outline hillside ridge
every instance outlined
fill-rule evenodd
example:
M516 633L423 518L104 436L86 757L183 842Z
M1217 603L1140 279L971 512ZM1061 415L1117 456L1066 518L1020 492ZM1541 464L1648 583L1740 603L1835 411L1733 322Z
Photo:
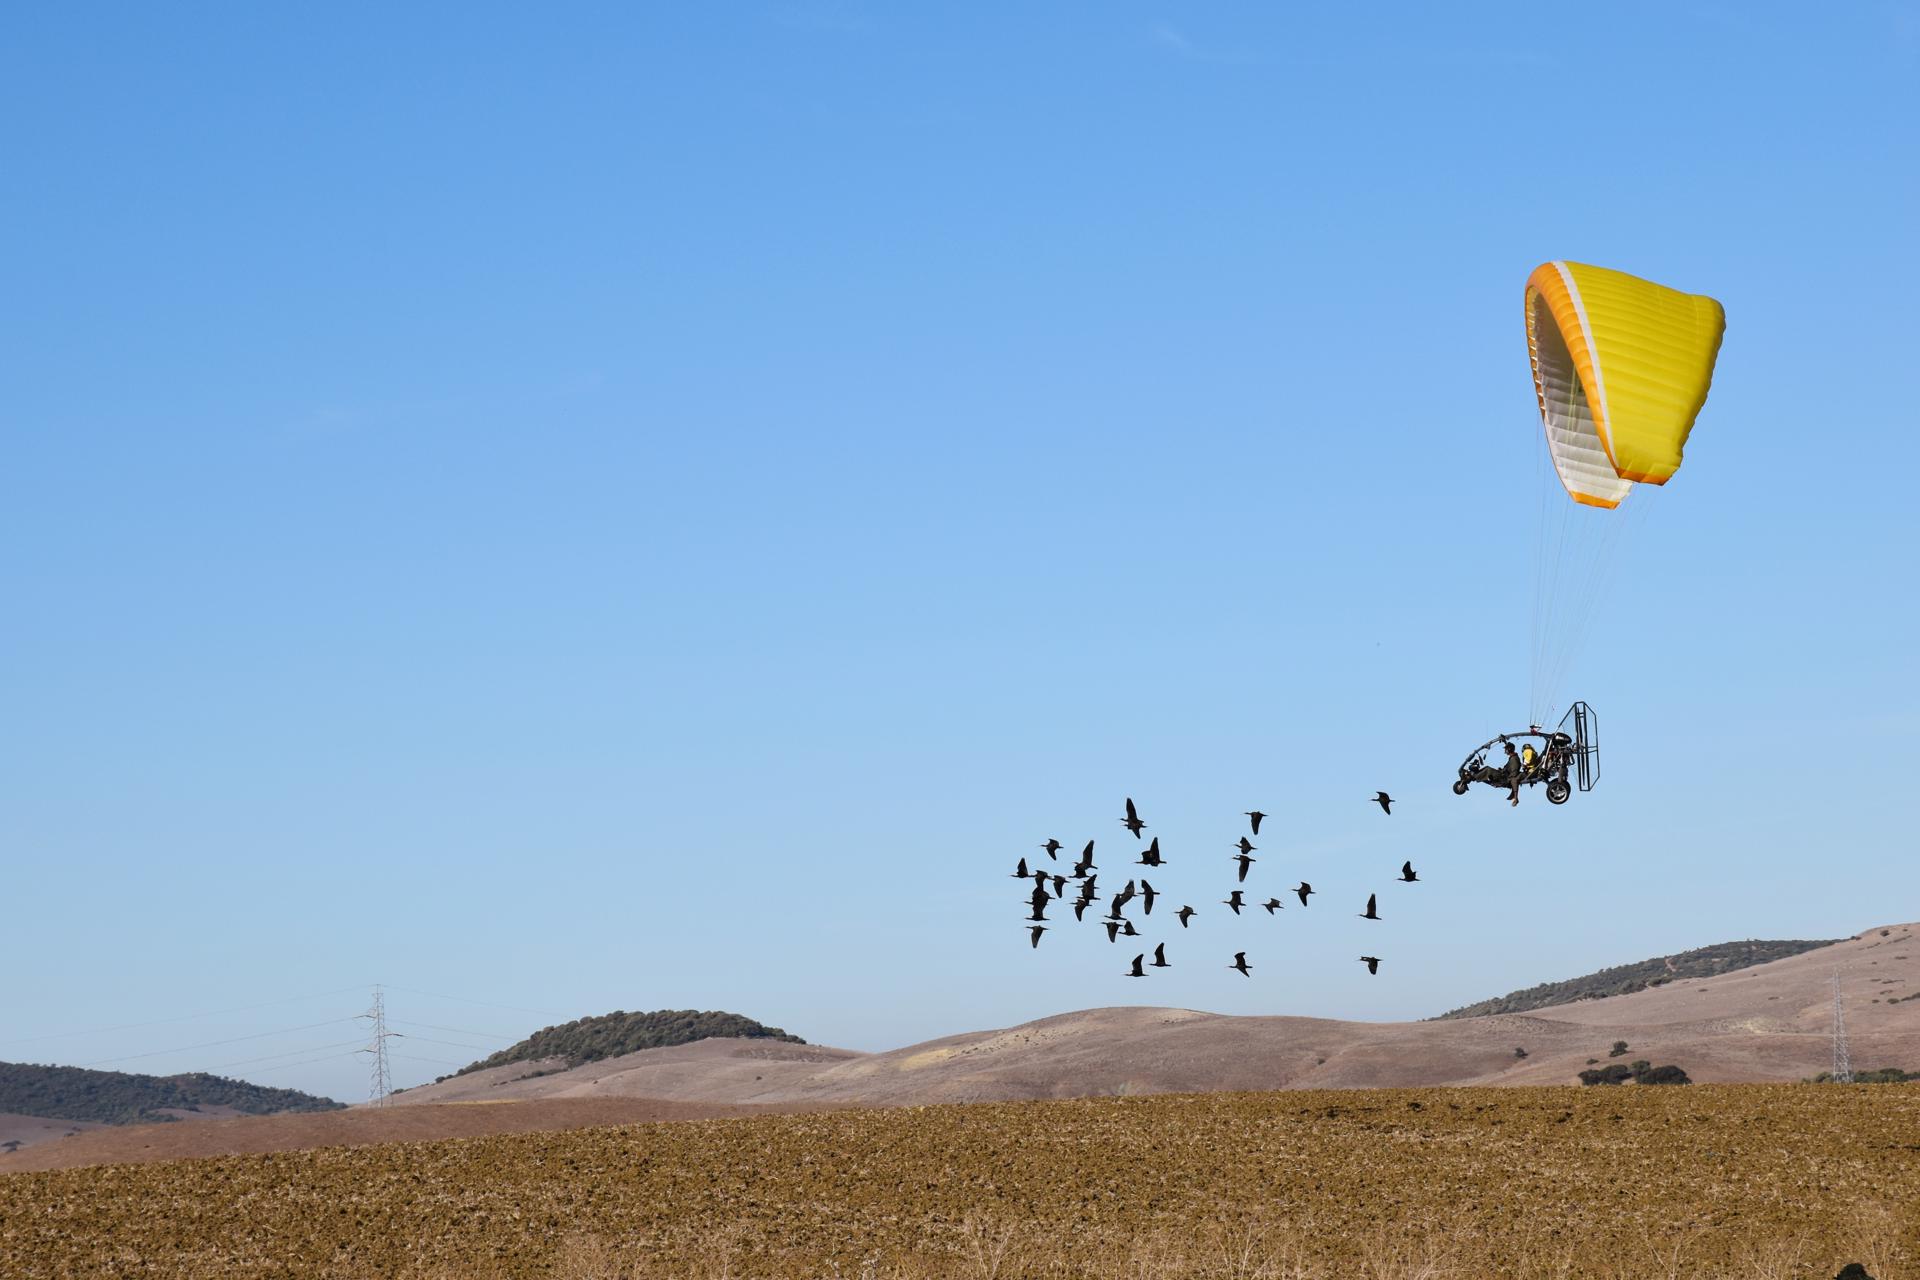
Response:
M587 1017L540 1029L515 1044L457 1070L454 1077L527 1060L563 1059L570 1068L647 1049L665 1048L713 1038L773 1040L802 1045L807 1041L739 1014L722 1011L671 1010L636 1012L617 1010L609 1014Z
M1709 978L1830 946L1845 939L1816 940L1747 940L1715 944L1670 955L1606 968L1579 977L1543 983L1447 1011L1433 1021L1515 1013L1628 994L1681 979Z
M295 1090L269 1087L201 1072L156 1076L64 1066L0 1062L0 1112L45 1118L111 1124L130 1124L174 1120L171 1111L195 1112L212 1107L247 1115L338 1110L343 1103Z

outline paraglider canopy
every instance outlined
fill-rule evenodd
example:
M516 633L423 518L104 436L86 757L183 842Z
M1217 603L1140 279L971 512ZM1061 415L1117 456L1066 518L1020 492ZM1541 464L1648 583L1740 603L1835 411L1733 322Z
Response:
M1684 293L1616 270L1556 260L1534 269L1526 284L1526 327L1534 382L1550 452L1562 484L1577 503L1604 508L1617 507L1636 483L1664 484L1680 466L1685 443L1706 398L1725 325L1722 304L1709 297Z

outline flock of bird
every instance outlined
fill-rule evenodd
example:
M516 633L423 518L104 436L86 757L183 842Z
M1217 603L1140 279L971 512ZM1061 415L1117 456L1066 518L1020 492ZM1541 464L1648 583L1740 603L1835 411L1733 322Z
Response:
M1094 861L1095 840L1089 840L1069 871L1061 871L1044 864L1030 868L1023 856L1011 877L1032 883L1027 921L1031 947L1037 949L1049 927L1048 905L1065 901L1070 880L1078 885L1071 908L1075 922L1084 922L1088 908L1101 899L1098 890L1099 870ZM1140 873L1110 898L1106 915L1095 919L1104 927L1109 942L1141 936L1134 921L1124 913L1137 898L1142 920L1152 915L1156 900L1163 895ZM1144 979L1148 968L1170 968L1165 942L1155 943L1150 962L1145 951L1135 955L1125 976ZM1247 907L1258 906L1271 915L1285 907L1279 898L1271 895L1262 903L1247 903L1243 888L1233 887L1221 902L1237 916ZM1241 835L1229 860L1237 864L1236 886L1246 882L1257 847L1247 835ZM1154 869L1166 866L1157 835L1131 865ZM1130 796L1121 823L1137 842L1147 828ZM1290 891L1304 909L1317 891L1304 879ZM1237 951L1227 967L1250 977L1252 966L1245 951ZM1370 893L1358 918L1379 922L1377 893ZM1056 867L1065 845L1051 838L1039 846ZM1261 821L1270 815L1257 809L1246 812L1252 836L1259 836ZM1390 816L1393 797L1381 790L1368 800ZM1184 930L1197 912L1192 905L1183 905L1173 914ZM1403 862L1398 882L1417 883L1420 879L1410 861ZM1371 974L1378 974L1381 958L1373 954L1358 957Z

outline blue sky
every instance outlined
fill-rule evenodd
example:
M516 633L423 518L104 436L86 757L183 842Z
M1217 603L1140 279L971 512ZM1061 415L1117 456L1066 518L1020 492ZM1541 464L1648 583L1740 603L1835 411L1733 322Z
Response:
M1911 831L1916 418L1903 386L1917 340L1920 12L1913 5L1552 7L972 5L942 9L799 3L640 7L68 7L19 16L0 56L5 115L0 494L3 1057L188 1070L350 1040L366 983L391 982L395 1017L506 1038L566 1015L658 1007L732 1008L817 1040L868 1049L1111 1002L1380 1019L1419 1016L1535 981L1732 937L1833 936L1920 913ZM1551 257L1607 264L1723 300L1729 335L1684 468L1618 553L1618 580L1567 685L1603 718L1604 782L1561 810L1446 791L1465 750L1525 718L1538 474L1520 302L1526 272ZM1110 880L1129 848L1115 820L1130 793L1166 844L1168 892L1203 907L1225 895L1242 809L1276 814L1249 888L1322 887L1313 910L1236 923L1204 915L1148 985L1089 927L1026 948L1012 863L1046 837L1101 840ZM237 1075L356 1097L363 1066L340 1058ZM414 1084L491 1041L445 1033L395 1072ZM1403 799L1390 820L1362 802L1379 786ZM1388 922L1351 919L1375 886ZM1405 856L1428 883L1384 883ZM1256 982L1223 969L1245 947Z

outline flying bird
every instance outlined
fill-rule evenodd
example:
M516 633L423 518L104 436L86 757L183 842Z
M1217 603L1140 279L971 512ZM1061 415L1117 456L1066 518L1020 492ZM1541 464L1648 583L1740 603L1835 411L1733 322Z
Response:
M1134 937L1139 936L1137 930L1131 920L1124 920L1120 922L1121 924L1121 933L1123 936Z
M1251 863L1258 860L1248 854L1242 853L1233 856L1233 860L1238 861L1238 880L1243 884Z
M1376 904L1377 895L1370 894L1365 912L1360 914L1360 918L1372 920L1378 920L1381 918L1377 915Z
M1276 898L1270 897L1263 905L1270 915L1279 909L1283 909L1283 904Z
M1384 812L1390 816L1392 799L1389 794L1379 790L1370 802L1378 803Z
M1064 889L1067 877L1056 873L1051 878L1054 897L1059 898L1064 897Z
M1363 956L1358 959L1363 963L1367 965L1370 974L1377 974L1380 958L1373 956Z
M1121 821L1135 839L1147 825L1139 819L1136 806L1129 796L1125 801L1126 809L1126 816Z
M1223 900L1223 905L1228 905L1233 911L1237 916L1244 905L1242 890L1236 889L1231 892L1230 899Z
M1162 859L1159 847L1159 841L1156 836L1151 842L1149 848L1141 853L1138 864L1154 867L1163 865Z
M1104 922L1110 943L1116 941L1119 931L1120 921L1111 919Z
M1088 872L1095 869L1093 854L1095 841L1089 840L1079 860L1075 865L1073 873L1076 878L1084 877Z
M1234 963L1227 966L1240 972L1244 975L1250 977L1250 966L1246 958L1246 952L1235 952Z
M1192 916L1196 914L1193 908L1184 905L1176 914L1183 929L1188 927L1188 922Z
M1037 924L1030 926L1030 944L1031 948L1037 949L1042 934L1047 931L1047 926Z
M1251 852L1258 847L1250 842L1247 837L1242 836L1239 840L1236 846L1243 855Z
M1039 888L1044 892L1049 882L1049 876L1044 868L1035 868L1031 874L1031 877Z
M1256 810L1254 811L1246 811L1245 816L1249 817L1251 821L1251 829L1253 834L1258 835L1261 820L1268 815L1260 811Z
M1419 877L1412 867L1410 860L1403 863L1400 878L1401 881L1410 883L1419 881Z
M1300 885L1294 891L1299 898L1302 907L1308 906L1308 897L1315 892L1309 882L1302 881Z
M1152 962L1153 967L1171 967L1165 956L1164 951L1165 943L1160 943L1155 946L1154 953L1155 958Z
M1134 956L1131 969L1125 976L1142 978L1146 976L1143 969L1144 953Z
M1082 899L1073 904L1073 909L1076 921L1081 923L1084 919L1084 913L1086 908L1089 904L1087 900Z
M1155 898L1159 896L1158 891L1154 890L1149 882L1142 879L1140 883L1142 887L1141 897L1143 902L1143 914L1151 915Z
M1026 860L1022 857L1019 861L1016 871L1012 874L1012 878L1027 879L1031 878L1031 873L1027 866Z
M1058 851L1062 848L1061 842L1056 839L1051 838L1040 846L1047 854L1050 859L1057 860Z
M1121 908L1136 895L1135 885L1134 881L1129 880L1120 893L1113 899L1112 910L1117 917Z

